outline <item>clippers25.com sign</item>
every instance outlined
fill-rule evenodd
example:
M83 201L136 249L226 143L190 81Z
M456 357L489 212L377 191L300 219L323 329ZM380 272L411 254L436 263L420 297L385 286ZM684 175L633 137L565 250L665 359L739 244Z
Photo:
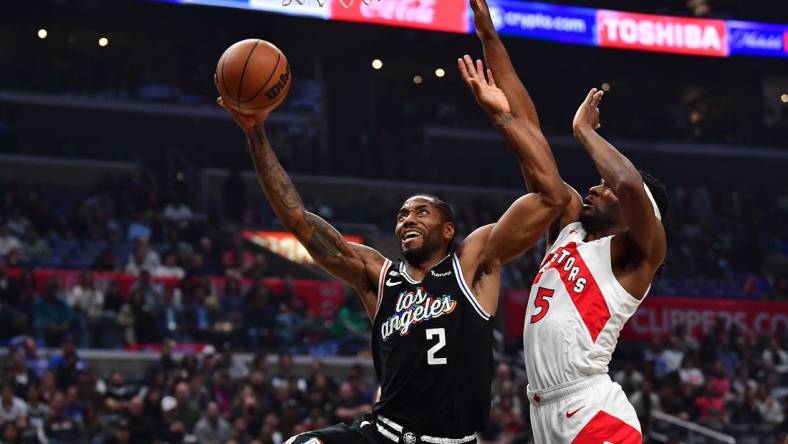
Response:
M693 55L725 57L729 54L725 21L639 14L606 10L598 10L597 15L599 46L605 47Z

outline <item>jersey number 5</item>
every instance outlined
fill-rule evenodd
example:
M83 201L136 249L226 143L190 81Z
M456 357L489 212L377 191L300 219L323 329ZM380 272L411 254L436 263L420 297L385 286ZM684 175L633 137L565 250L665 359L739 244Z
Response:
M447 358L436 358L434 354L446 345L446 337L444 328L432 328L425 331L427 340L431 339L436 335L438 339L438 342L428 350L427 356L428 364L431 365L443 365L447 364Z
M539 321L547 314L550 305L548 300L546 298L552 297L555 290L538 287L537 292L534 303L535 309L539 309L538 313L532 315L530 322L533 324Z

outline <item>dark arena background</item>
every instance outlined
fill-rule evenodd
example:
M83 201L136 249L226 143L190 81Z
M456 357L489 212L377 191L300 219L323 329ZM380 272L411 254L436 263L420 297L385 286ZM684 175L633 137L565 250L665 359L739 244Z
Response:
M352 238L393 258L401 254L393 234L396 212L404 197L421 192L438 195L455 206L459 238L496 219L525 190L516 161L462 82L455 61L464 54L483 57L467 1L457 0L354 0L282 5L281 0L56 0L2 2L0 19L0 283L1 443L282 443L295 433L353 420L371 408L378 387L370 352L370 324L356 293L315 266L304 248L280 224L257 184L243 134L217 104L213 76L219 56L230 44L249 37L272 41L288 56L293 78L290 94L265 123L270 141L308 208ZM679 0L559 0L549 4L510 0L490 0L495 23L533 100L562 175L583 194L600 179L590 159L572 136L572 116L591 86L606 90L600 133L666 185L672 202L667 260L649 294L621 334L609 371L637 410L646 443L785 443L788 429L788 6L785 1ZM504 267L496 322L491 421L477 436L482 443L532 443L521 337L529 291L546 246L542 242ZM673 27L672 38L642 31L658 25Z

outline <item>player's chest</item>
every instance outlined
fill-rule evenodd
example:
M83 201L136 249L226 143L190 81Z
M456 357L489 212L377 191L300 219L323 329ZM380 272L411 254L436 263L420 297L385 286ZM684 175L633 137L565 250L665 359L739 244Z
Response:
M404 285L396 291L387 290L381 303L381 309L379 313L379 337L384 344L395 344L411 341L415 337L423 336L427 330L438 328L450 328L454 323L459 322L459 313L462 307L459 297L459 290L450 285L437 285L429 282L425 279L424 285Z

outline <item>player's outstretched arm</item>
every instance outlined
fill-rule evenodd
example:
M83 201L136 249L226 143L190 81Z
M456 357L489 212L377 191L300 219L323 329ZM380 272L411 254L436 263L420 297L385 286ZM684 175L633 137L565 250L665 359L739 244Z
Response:
M302 201L291 180L280 164L264 132L263 123L266 117L266 113L254 116L241 114L224 105L220 98L218 103L227 110L246 135L258 180L270 204L284 226L290 232L302 243L316 262L326 271L350 284L357 290L372 320L376 306L377 280L385 258L375 250L361 245L347 242L335 228L318 216L306 210Z
M474 17L474 24L476 32L482 44L486 63L495 74L497 83L510 102L513 116L526 122L531 128L535 142L550 147L541 130L538 115L535 105L528 92L514 68L507 50L495 28L486 0L469 0ZM570 185L564 184L571 199L557 220L550 228L548 235L548 247L564 226L577 220L582 204L579 194ZM539 191L541 184L523 168L522 172L528 191Z
M510 100L497 85L497 74L491 69L485 70L482 61L477 59L475 64L467 54L457 62L461 76L479 104L505 139L518 160L522 169L532 181L540 185L530 190L549 207L557 206L562 207L568 203L569 195L559 174L551 149L538 128L521 119L515 118L513 114Z
M543 235L569 201L570 197L558 173L555 161L549 146L536 138L534 126L514 117L506 97L497 86L492 70L485 71L481 61L477 60L475 64L467 56L458 60L458 66L463 78L475 97L514 152L523 169L540 185L538 191L533 191L514 202L497 223L480 228L467 237L459 249L463 271L472 274L474 286L486 275L492 275L501 265L527 250ZM487 310L497 306L498 290L479 292L480 303Z
M667 247L664 228L660 220L656 217L654 207L646 191L642 177L631 161L595 131L601 126L599 108L604 92L592 88L578 109L573 121L573 130L575 138L582 144L591 157L606 185L611 188L619 200L628 229L627 239L633 241L650 266L652 273L658 269L665 259Z

